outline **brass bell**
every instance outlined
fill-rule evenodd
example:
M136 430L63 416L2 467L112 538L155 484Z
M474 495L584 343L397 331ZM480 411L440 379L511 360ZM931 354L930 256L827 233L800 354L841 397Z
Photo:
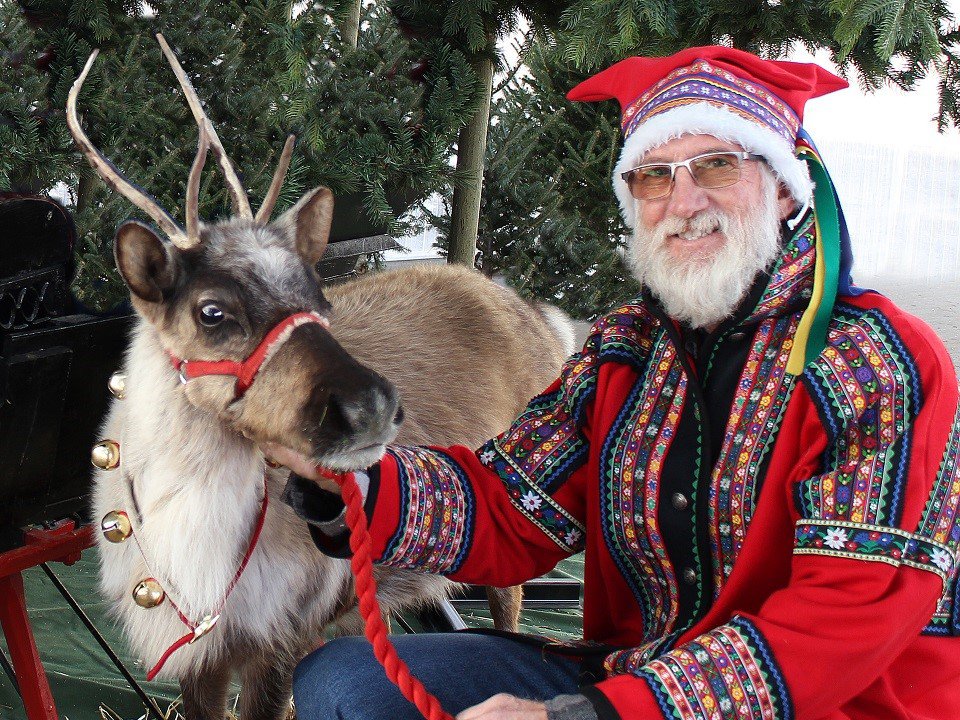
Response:
M132 526L128 516L124 511L111 511L105 515L101 521L101 529L106 539L113 543L120 543L129 538L132 533Z
M113 396L118 399L125 399L126 381L126 374L121 372L115 372L110 377L108 383L108 389Z
M282 467L282 464L275 461L267 457L264 457L266 465L270 468L275 469Z
M163 602L165 598L165 593L157 580L151 577L143 580L135 587L132 593L133 599L138 606L147 609L155 608Z
M112 470L118 467L120 463L120 446L118 442L107 439L96 444L93 448L91 454L91 461L94 466L103 470Z

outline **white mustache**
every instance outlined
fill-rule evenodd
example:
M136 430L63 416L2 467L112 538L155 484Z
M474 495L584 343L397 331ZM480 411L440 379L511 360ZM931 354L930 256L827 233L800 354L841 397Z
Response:
M700 212L690 218L682 218L675 216L671 216L661 221L656 228L661 242L671 235L676 235L685 240L694 240L718 230L725 233L729 227L729 219L723 212L713 210Z

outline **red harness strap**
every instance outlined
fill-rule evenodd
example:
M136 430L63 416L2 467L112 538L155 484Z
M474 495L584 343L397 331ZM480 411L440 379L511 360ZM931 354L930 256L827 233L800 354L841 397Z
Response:
M267 478L265 474L263 488L263 495L257 520L243 557L236 571L223 596L213 611L198 623L192 623L170 596L169 601L180 619L190 631L176 641L164 652L159 660L147 674L147 680L151 682L155 678L171 655L185 645L196 641L212 629L218 620L227 600L239 581L257 545L265 520L268 504Z
M170 357L173 365L180 375L181 381L185 383L192 379L206 375L223 375L236 377L235 397L239 398L249 389L261 367L288 338L295 328L307 323L317 323L329 329L329 320L315 312L300 312L287 317L268 332L249 357L242 361L225 360L213 361L181 359L170 353Z

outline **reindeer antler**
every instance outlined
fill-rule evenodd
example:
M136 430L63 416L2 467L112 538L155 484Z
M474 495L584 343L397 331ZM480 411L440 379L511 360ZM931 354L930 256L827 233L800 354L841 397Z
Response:
M286 141L276 170L269 189L259 210L256 215L255 220L256 224L263 224L269 221L291 161L292 153L296 137L291 134Z
M200 129L197 153L189 176L186 193L186 210L185 208L187 236L192 244L199 244L200 240L199 227L200 223L198 210L199 196L199 188L202 171L210 144L208 134L202 125Z
M81 73L73 84L69 92L67 102L67 122L73 138L90 163L108 185L123 195L137 207L150 216L176 246L186 248L192 245L190 239L167 212L150 196L124 177L120 171L95 147L81 128L76 108L77 98L81 88L98 54L99 50L94 50L89 57Z
M235 171L211 122L204 112L197 94L176 57L170 48L162 34L158 33L156 37L181 86L196 121L201 128L205 128L209 137L210 145L225 176L231 195L234 213L244 219L253 220L253 216L246 193Z

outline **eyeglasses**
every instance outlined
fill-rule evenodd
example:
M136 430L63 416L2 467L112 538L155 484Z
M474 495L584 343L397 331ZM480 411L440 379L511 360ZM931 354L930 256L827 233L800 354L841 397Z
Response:
M709 189L721 188L735 184L740 179L743 160L762 160L762 156L743 151L705 153L683 161L645 164L625 172L621 176L635 198L642 200L658 199L669 195L672 190L677 169L681 167L685 167L698 187Z

